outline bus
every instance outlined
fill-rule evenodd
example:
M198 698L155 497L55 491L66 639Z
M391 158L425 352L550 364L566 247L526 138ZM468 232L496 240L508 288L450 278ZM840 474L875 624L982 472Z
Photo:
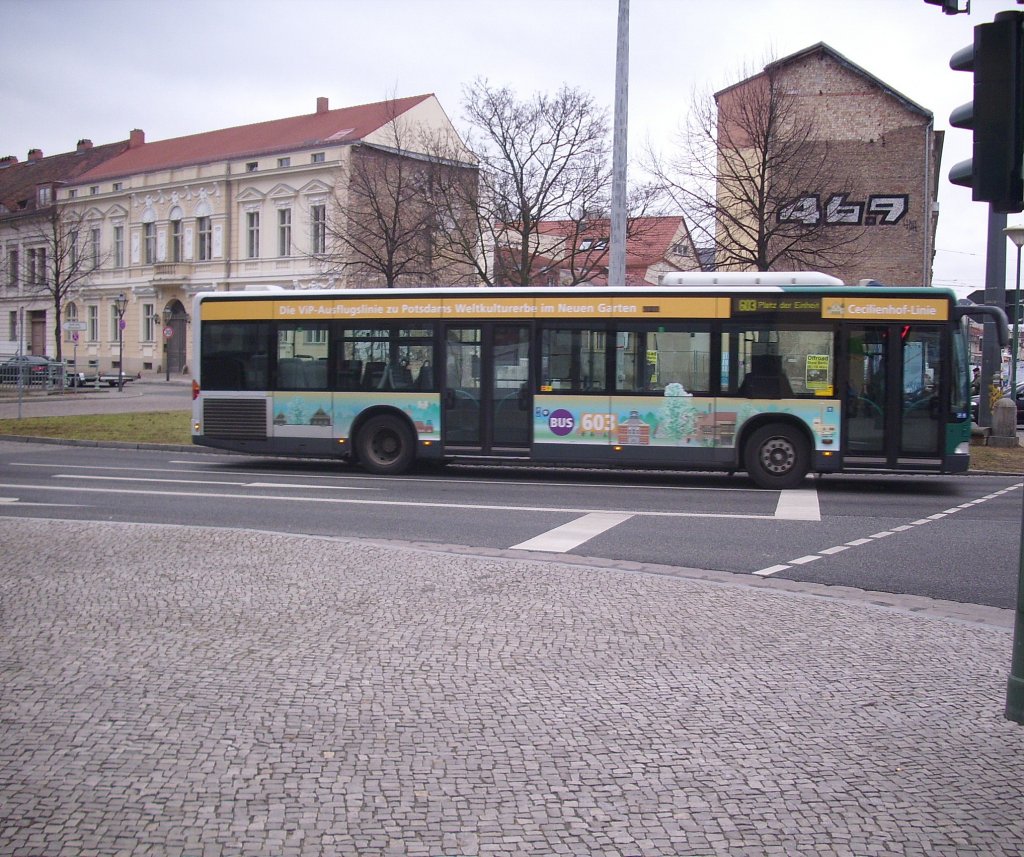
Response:
M761 488L793 489L809 474L867 471L954 473L968 469L971 422L966 316L994 322L1005 344L1006 316L997 308L958 302L953 291L922 287L850 286L821 273L667 274L659 287L444 288L234 291L196 294L194 301L193 443L210 447L265 455L345 458L376 474L402 474L419 461L523 462L581 466L743 471Z

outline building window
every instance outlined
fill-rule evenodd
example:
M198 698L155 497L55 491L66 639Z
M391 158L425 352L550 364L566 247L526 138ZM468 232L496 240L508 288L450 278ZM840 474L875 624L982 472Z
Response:
M77 196L77 189L70 189L68 192L68 198L76 198Z
M68 241L69 245L69 260L72 272L78 271L79 262L79 232L76 230L70 232Z
M98 306L94 305L87 306L87 333L88 341L96 343L99 339Z
M90 186L89 191L90 195L97 195L99 192L99 186Z
M290 167L290 157L283 157L278 159L277 164L279 168L283 168Z
M38 188L38 204L41 206L49 205L52 201L53 197L53 192L52 187L47 186Z
M77 321L78 312L76 304L70 303L65 306L65 322L73 322ZM64 341L73 342L75 334L73 331L67 330L64 335Z
M156 244L155 223L146 223L143 225L144 237L144 258L145 264L150 265L154 263L156 258Z
M197 219L198 245L198 261L209 261L212 257L212 230L210 217L201 217Z
M8 340L15 341L19 339L18 334L18 312L15 310L9 312L9 333Z
M46 252L45 248L32 248L28 250L28 283L32 285L45 285L47 281L46 276Z
M279 256L289 256L291 253L291 208L278 209L278 218Z
M15 287L19 285L19 252L16 248L8 251L8 281L10 286Z
M181 262L183 257L183 241L182 222L180 219L171 221L171 256L173 263Z
M123 267L124 261L124 227L120 225L113 227L113 266L117 268Z
M260 217L259 212L248 212L246 216L246 237L247 241L246 245L248 258L259 258L259 237Z
M245 166L245 172L253 172L257 171L258 167L258 162L247 162Z
M324 254L326 251L326 206L324 204L311 206L311 226L312 230L311 243L313 254Z
M316 164L325 162L325 153L320 152L318 153L313 153L311 157L311 163Z
M91 269L97 268L100 263L100 228L93 228L90 230L89 247L89 261Z
M110 340L117 343L119 335L119 318L116 305L112 303L110 307Z
M114 182L112 185L112 190L116 192L123 189L123 182Z
M142 304L142 338L144 342L150 342L154 341L155 335L155 325L156 317L154 311L154 304L148 303Z

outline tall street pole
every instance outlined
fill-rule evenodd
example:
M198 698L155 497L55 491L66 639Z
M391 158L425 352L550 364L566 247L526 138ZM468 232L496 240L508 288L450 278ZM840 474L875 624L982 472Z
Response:
M610 251L608 285L618 287L626 286L626 209L627 187L626 176L628 108L628 38L629 0L619 0L618 13L614 119Z

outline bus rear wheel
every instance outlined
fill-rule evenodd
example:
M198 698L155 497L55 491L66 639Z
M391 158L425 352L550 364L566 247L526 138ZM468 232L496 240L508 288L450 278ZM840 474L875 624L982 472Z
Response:
M408 426L396 416L380 415L369 419L359 431L356 444L357 457L362 467L369 472L381 475L393 475L400 474L408 470L412 464L415 456L415 440Z
M806 440L794 427L777 424L764 426L754 431L747 441L744 450L745 470L758 487L776 490L794 488L802 482L809 471L810 463L809 448Z

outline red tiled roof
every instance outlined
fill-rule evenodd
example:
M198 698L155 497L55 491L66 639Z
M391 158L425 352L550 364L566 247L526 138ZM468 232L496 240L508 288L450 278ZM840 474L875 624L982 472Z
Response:
M683 222L682 217L676 216L634 218L631 228L632 234L627 237L626 248L626 267L647 267L663 260ZM575 234L578 225L573 221L543 221L538 227L540 234L567 237ZM579 237L581 241L588 239L610 239L610 221L606 219L596 219L587 223L585 228ZM595 253L605 253L608 251L591 251Z
M0 169L0 201L8 210L8 214L17 214L36 210L36 188L41 185L75 182L84 174L118 155L128 148L128 140L93 147L84 140L76 151L10 164Z
M262 122L164 140L144 143L133 147L82 177L84 182L188 165L214 162L275 152L357 141L381 127L391 120L432 96L428 94Z

